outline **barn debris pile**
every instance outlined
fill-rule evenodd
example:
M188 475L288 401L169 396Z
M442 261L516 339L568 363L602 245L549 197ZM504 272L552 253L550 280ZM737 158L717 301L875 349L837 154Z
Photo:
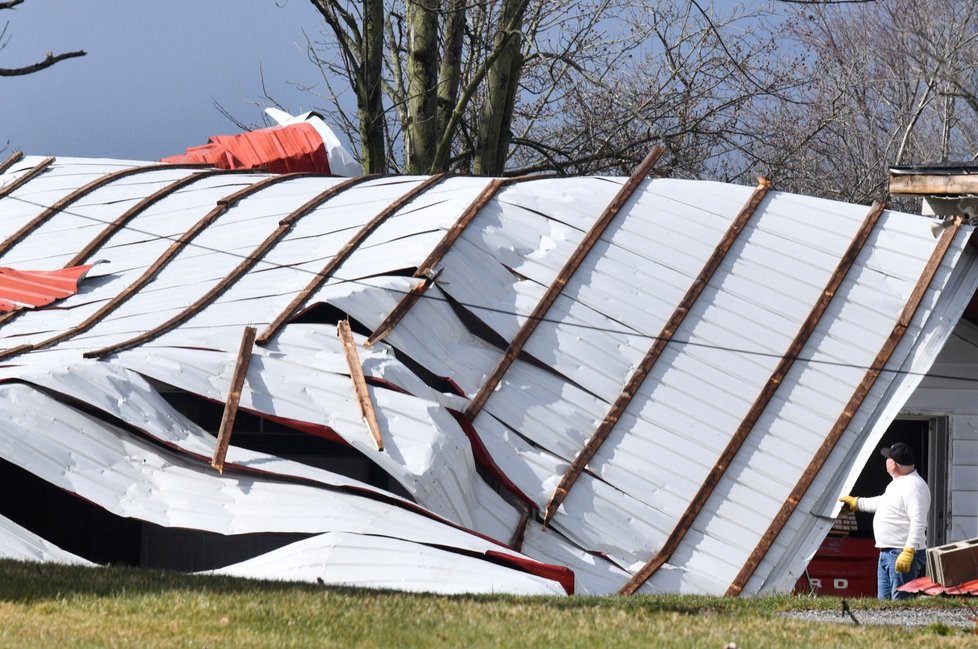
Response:
M219 169L191 164L12 156L0 165L0 265L53 271L98 261L74 294L49 307L0 315L0 459L8 482L32 507L6 502L0 510L0 555L44 561L99 562L112 560L256 577L438 592L582 593L667 592L753 595L790 590L837 515L836 499L934 359L978 285L971 226L954 219L935 232L933 218L782 193L763 181L756 187L647 177L654 155L629 178L352 177ZM218 432L227 445L217 471Z

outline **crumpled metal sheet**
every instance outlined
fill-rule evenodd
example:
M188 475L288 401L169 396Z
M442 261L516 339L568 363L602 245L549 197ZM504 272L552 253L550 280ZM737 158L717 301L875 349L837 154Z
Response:
M507 594L562 595L566 592L553 581L515 570L500 568L488 571L486 562L406 540L373 535L331 532L293 543L255 558L215 570L209 573L242 577L317 583L325 585L350 586L445 594ZM383 560L384 570L376 569L379 556Z
M498 544L396 504L376 500L348 491L340 491L244 474L218 475L201 467L207 466L136 438L117 427L72 408L25 384L0 384L0 399L13 413L1 426L0 456L59 487L76 494L118 516L131 517L164 526L201 530L222 534L281 532L320 534L326 532L348 532L351 539L364 534L391 536L418 544L451 548L468 553L534 562ZM497 570L495 564L480 560L466 568L469 573L479 567L485 580L505 583L507 570ZM509 576L509 581L521 582L526 575ZM43 430L36 425L42 419L46 424Z
M488 201L436 265L435 283L383 340L369 350L355 337L386 448L378 453L362 419L333 324L293 323L251 357L240 407L330 431L383 468L411 494L415 504L336 474L232 447L227 460L247 489L206 469L214 438L172 410L144 377L219 402L226 399L243 327L268 325L360 228L425 178L372 178L335 196L304 217L223 294L180 325L132 348L96 361L81 354L150 331L218 284L294 209L341 180L304 176L285 180L233 205L130 299L87 331L5 361L0 371L0 396L17 415L0 428L0 447L10 460L108 509L163 524L215 531L301 531L321 535L225 569L255 576L295 575L327 564L325 581L424 590L451 557L425 550L412 567L404 551L419 543L462 554L495 552L515 538L528 556L574 570L578 593L613 593L662 546L792 340L866 215L867 208L771 192L745 228L617 424L546 528L526 506L543 507L567 467L593 432L752 192L748 187L657 178L644 181L568 282L477 417L463 426L458 419L590 227L623 185L621 178L528 179L508 185ZM672 556L642 588L647 592L723 593L747 560L895 324L937 242L934 220L886 211L789 373ZM965 226L951 245L899 347L742 592L746 594L787 591L832 522L836 495L850 486L855 459L872 447L937 353L978 283L978 262L965 244L972 228ZM419 280L410 276L490 181L450 176L382 222L302 306L326 304L373 332ZM104 261L63 308L25 315L0 327L0 349L39 342L77 325L122 291L221 198L268 175L213 176L174 193L142 212L93 255ZM110 221L145 195L194 171L151 169L96 190L16 244L0 261L61 264L94 232L82 220ZM137 163L62 160L0 201L0 238L9 236L41 209L102 174ZM467 557L442 593L478 590ZM65 432L56 438L27 434L57 412ZM38 162L29 157L0 176L0 188ZM538 592L536 579L514 578L507 567L512 592ZM108 419L95 418L70 407L71 399L90 405ZM142 432L152 443L126 435L112 419ZM475 468L477 455L495 477L489 485ZM446 378L460 393L429 385L432 376ZM322 513L324 498L340 500L335 512ZM191 508L185 500L188 490L204 494Z

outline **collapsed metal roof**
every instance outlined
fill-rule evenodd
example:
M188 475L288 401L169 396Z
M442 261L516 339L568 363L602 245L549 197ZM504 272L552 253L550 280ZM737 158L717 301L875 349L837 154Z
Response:
M111 512L156 524L219 533L302 532L310 538L219 570L228 574L442 592L754 594L789 591L837 515L836 502L936 356L978 284L970 225L776 192L764 181L757 187L647 177L652 156L629 178L337 177L216 170L202 166L30 157L0 163L0 264L15 268L55 270L99 261L73 295L51 307L0 316L0 402L8 415L0 425L0 457ZM232 435L222 474L208 464L218 440L165 401L161 389L178 389L345 441L397 480L411 501L332 472L236 447ZM40 560L81 561L11 522L0 518L0 555ZM322 303L359 325L346 347L333 324L295 319Z

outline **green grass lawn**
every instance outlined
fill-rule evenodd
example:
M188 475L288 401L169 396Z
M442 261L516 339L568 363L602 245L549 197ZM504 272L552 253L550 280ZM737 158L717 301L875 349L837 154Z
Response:
M172 647L605 647L711 647L719 649L734 641L740 649L771 647L843 647L847 649L892 647L978 647L976 631L937 625L926 628L855 626L840 624L798 621L780 617L782 611L817 608L842 609L839 599L788 597L745 599L670 596L598 597L489 597L416 595L213 577L195 577L173 573L125 568L82 568L0 561L0 647L81 647L104 646ZM962 598L920 598L905 606L961 606L962 620L972 617ZM874 600L849 600L853 612L881 606Z

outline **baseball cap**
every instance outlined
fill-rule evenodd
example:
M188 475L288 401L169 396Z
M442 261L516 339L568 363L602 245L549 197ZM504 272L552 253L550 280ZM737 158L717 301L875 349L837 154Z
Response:
M910 446L901 442L897 442L888 448L886 447L882 448L880 452L882 456L889 458L900 465L907 466L911 466L915 465L915 454Z

